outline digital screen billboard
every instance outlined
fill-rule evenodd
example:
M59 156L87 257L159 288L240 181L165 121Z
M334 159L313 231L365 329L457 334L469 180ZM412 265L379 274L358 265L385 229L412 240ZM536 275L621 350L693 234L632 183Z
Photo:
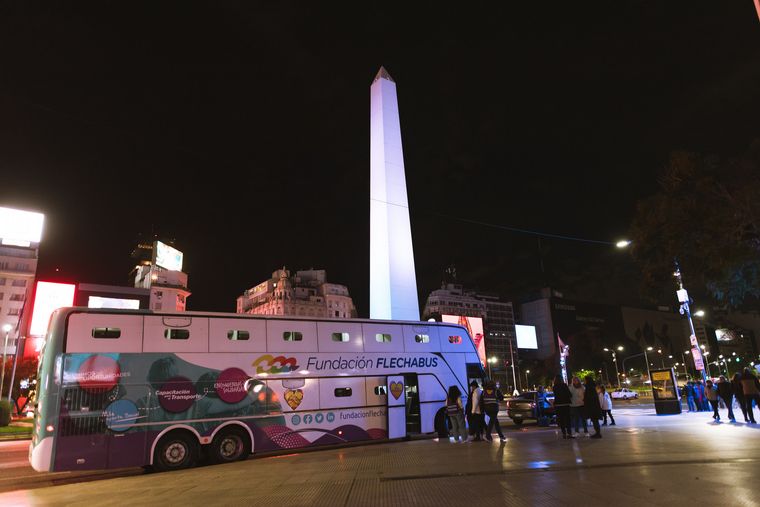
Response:
M727 342L736 340L736 334L734 330L724 328L720 328L715 330L716 339L720 342Z
M154 252L154 263L155 265L171 271L181 271L183 262L183 253L176 249L157 240L154 244L153 254Z
M42 337L46 335L51 314L58 308L73 306L76 285L72 284L45 282L41 281L37 282L29 334L38 337Z
M442 315L442 322L457 324L466 328L474 343L480 360L484 368L486 364L486 357L483 326L483 319L479 317L471 317L451 315Z
M44 219L44 214L9 208L0 207L0 239L2 243L7 245L28 246L32 243L40 243Z
M89 296L88 301L88 307L93 308L127 309L140 309L140 301L136 299L127 299L111 298L96 296Z
M517 345L518 349L527 349L538 350L536 330L535 326L525 325L515 325Z

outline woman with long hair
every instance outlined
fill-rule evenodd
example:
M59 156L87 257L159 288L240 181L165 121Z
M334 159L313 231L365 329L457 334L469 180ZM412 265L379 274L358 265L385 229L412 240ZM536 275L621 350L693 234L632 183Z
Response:
M455 444L461 436L461 443L467 442L468 438L465 423L461 398L461 390L455 385L451 385L448 391L446 403L446 413L449 418L450 424L450 436L453 436Z
M574 438L570 425L570 412L571 394L561 375L556 375L553 384L554 404L557 422L562 432L563 439Z

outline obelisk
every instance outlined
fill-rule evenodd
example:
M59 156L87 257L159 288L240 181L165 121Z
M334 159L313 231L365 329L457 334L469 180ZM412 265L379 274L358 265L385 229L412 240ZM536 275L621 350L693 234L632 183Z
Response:
M398 107L395 82L382 66L371 84L370 140L370 318L419 321L420 317L404 166Z

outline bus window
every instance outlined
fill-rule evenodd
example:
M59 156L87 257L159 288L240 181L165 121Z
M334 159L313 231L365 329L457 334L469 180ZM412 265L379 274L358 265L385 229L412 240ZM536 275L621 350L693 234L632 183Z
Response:
M164 330L164 335L166 339L171 340L188 340L190 335L190 331L186 329L177 329L169 328Z
M391 342L391 334L379 333L377 334L376 335L376 341L382 343L387 343Z
M417 334L419 335L415 335L415 341L418 343L429 343L430 339L429 335L421 334Z
M99 339L116 339L120 338L121 334L121 330L118 328L105 328L97 327L92 329L92 337Z
M302 341L303 339L303 335L301 332L293 331L285 331L283 334L283 340L286 341Z
M460 344L462 343L462 339L461 336L449 336L448 339L450 344Z
M385 385L377 385L379 386L375 386L374 391L375 395L381 396L386 395L387 395L387 386Z
M241 330L229 330L227 333L227 338L232 341L237 341L241 340L241 341L250 339L250 335L249 331Z
M348 342L349 340L349 333L343 332L336 332L332 333L332 341L339 342Z
M334 393L335 397L350 397L352 394L352 388L348 387L346 388L335 388Z

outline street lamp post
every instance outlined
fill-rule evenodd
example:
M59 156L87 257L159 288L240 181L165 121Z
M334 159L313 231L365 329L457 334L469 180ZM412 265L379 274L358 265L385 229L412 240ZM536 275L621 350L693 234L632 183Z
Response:
M616 360L616 353L615 351L611 351L613 361L615 367L616 379L616 383L618 388L620 388L620 375L618 370L618 366ZM624 350L623 346L618 346L616 350L620 351ZM605 352L610 352L609 348L604 348ZM608 381L609 383L609 379L608 377ZM623 370L625 371L624 367Z
M646 347L642 353L632 355L627 357L623 359L622 364L622 368L625 372L625 362L630 359L641 356L643 355L645 359L647 376L651 385L651 375L650 371L648 358L647 351L650 351L654 348L650 347Z
M684 368L684 370L687 381L689 380L689 375L687 369L687 365L685 359L685 354L689 354L691 352L687 351L686 351L681 354L682 356L682 360Z
M676 258L674 259L675 269L674 276L675 274L679 289L677 292L678 299L681 304L681 313L686 315L688 319L691 334L689 339L693 339L692 346L697 349L704 366L705 360L701 350L696 344L696 333L694 328L689 304L690 302L688 294L684 286L680 270L680 266ZM703 368L702 373L703 381L706 381L707 377L705 370Z
M491 365L496 363L499 359L494 356L487 358L489 379L491 380L493 379L491 369Z
M528 376L530 372L530 370L526 370L525 372L526 380L526 389L529 388L529 378Z

